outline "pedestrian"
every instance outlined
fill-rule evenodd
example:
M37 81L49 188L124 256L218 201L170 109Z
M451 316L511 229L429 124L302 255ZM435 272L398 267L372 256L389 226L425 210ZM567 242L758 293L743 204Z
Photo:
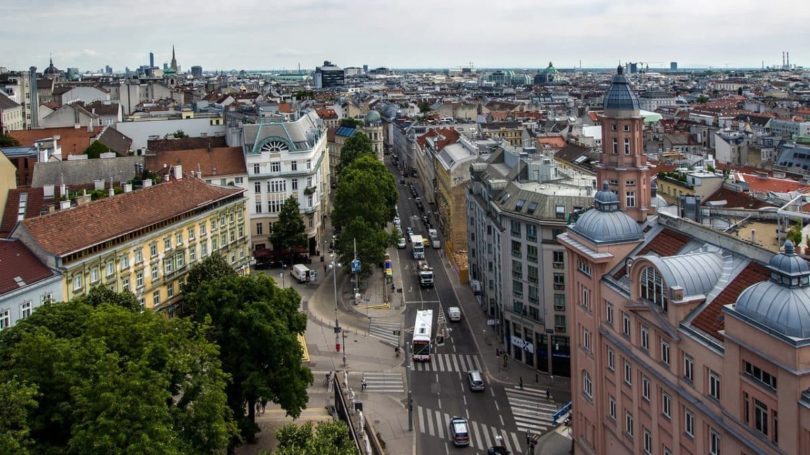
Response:
M524 387L523 384L523 380L521 375L519 378L519 386L522 391Z
M550 394L550 389L548 388L546 388L546 398L547 400L550 399L551 395Z
M266 399L262 399L261 404L261 414L263 415L265 414L267 401Z
M361 390L364 391L366 390L367 386L366 378L364 377L363 376L361 386Z

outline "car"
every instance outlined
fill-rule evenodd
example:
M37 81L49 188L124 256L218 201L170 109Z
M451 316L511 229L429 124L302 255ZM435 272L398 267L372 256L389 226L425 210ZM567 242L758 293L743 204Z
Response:
M414 231L412 227L408 226L406 229L406 230L408 237L409 237L414 234Z
M502 446L493 446L488 449L487 454L490 455L511 455L511 453L506 447Z
M399 249L403 249L406 248L407 244L407 242L405 238L404 237L400 237L397 242L397 246Z
M452 417L449 424L449 433L454 446L458 447L463 446L469 446L470 442L469 426L466 419L459 417Z
M479 370L469 370L467 376L470 390L474 392L481 391L485 391L485 385L482 374Z
M430 246L430 244L431 242L429 238L425 237L422 240L423 245L426 247Z
M399 217L400 216L395 216L393 220L393 224L396 225L400 225L401 221Z
M452 322L456 322L461 321L461 311L459 307L458 307L452 306L454 307L449 307L447 310L448 320Z

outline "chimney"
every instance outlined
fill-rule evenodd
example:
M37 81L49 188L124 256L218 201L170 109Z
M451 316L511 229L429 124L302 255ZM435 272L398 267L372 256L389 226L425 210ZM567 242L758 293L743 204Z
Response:
M143 180L143 188L151 187L153 183L151 178L148 178Z
M756 239L756 231L757 230L753 229L751 231L751 242L754 243L755 243Z
M71 206L71 201L69 200L64 200L60 201L60 210L65 210L70 208Z
M128 193L132 191L132 184L130 183L126 183L123 185L123 189L124 193Z
M115 192L113 187L110 187L108 191L108 196L111 197L115 196Z
M175 180L180 180L183 178L182 165L178 164L173 167L173 176Z

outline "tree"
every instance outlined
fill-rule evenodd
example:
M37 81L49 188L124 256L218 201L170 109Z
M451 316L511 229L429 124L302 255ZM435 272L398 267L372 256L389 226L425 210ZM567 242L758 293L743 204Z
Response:
M178 311L181 316L192 316L196 311L192 301L184 297L198 289L204 284L208 282L215 281L221 278L237 275L236 271L230 266L222 255L218 253L213 253L202 261L197 263L189 269L185 280L181 285L181 290L184 295L183 300Z
M706 95L702 95L702 93L697 99L697 103L700 104L704 104L708 102L709 100L709 99Z
M36 388L35 405L28 414L31 453L54 454L161 453L175 454L220 452L237 432L224 392L227 378L220 365L217 346L206 340L207 326L179 318L167 319L151 311L136 312L117 305L102 303L95 307L80 299L64 303L47 303L15 326L0 333L0 383L14 381Z
M182 130L179 129L173 133L172 132L172 136L176 139L181 139L186 138L189 136Z
M384 259L385 249L393 244L394 240L390 233L381 228L370 223L362 217L358 216L343 228L337 238L336 247L341 263L348 264L354 259L354 246L356 242L357 258L361 261L361 276L365 277L371 275L371 265L382 263Z
M302 364L303 351L297 337L306 330L306 316L299 311L300 296L293 288L281 289L267 275L227 276L216 280L204 282L184 298L191 301L196 309L194 319L199 322L212 321L211 337L221 347L220 356L224 370L232 376L227 388L228 403L233 412L243 438L252 442L259 429L255 422L255 403L270 401L277 403L293 417L298 417L308 401L307 387L313 380L310 370Z
M359 455L349 433L347 425L342 420L321 422L314 426L312 422L308 422L302 425L290 424L284 426L277 431L276 436L279 442L279 447L273 454L278 455Z
M28 454L32 442L29 437L30 430L27 422L28 416L37 403L35 399L36 393L36 387L20 383L16 380L0 384L0 403L4 403L0 410L0 453Z
M792 241L795 247L799 247L801 245L803 236L802 233L802 229L801 222L797 224L793 224L786 234L787 239Z
M8 135L2 134L0 134L0 147L15 147L20 145L19 141L13 137Z
M78 301L85 303L93 307L98 307L99 305L106 304L116 305L131 311L141 311L142 307L133 293L127 290L119 293L112 290L106 286L95 286L89 291L87 295L77 297Z
M284 203L280 210L277 222L273 224L270 240L274 248L278 252L288 252L292 256L295 248L305 247L307 242L306 227L302 216L301 216L299 203L295 197L291 196Z
M91 143L90 146L83 152L91 159L95 159L99 158L102 153L106 153L110 151L109 147L100 142L96 140Z
M341 149L338 170L339 176L343 170L351 166L352 163L361 156L366 155L374 156L373 142L362 132L357 132L345 141Z
M398 196L394 176L374 156L361 156L342 173L335 192L333 219L333 224L341 229L350 221L358 217L362 217L372 225L381 228L395 216L395 207Z
M429 103L423 101L419 103L418 104L418 108L419 106L420 113L424 114L431 111L431 108Z

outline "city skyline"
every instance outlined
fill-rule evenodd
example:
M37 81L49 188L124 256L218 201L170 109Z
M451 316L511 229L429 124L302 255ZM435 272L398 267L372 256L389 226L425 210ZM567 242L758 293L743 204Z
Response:
M797 1L781 0L764 5L754 1L684 2L587 0L534 2L521 0L495 6L475 1L381 3L365 0L346 3L333 0L312 0L294 3L242 1L234 5L207 1L196 2L193 10L177 0L143 4L134 10L129 2L115 1L99 4L42 1L35 4L14 0L6 7L7 26L0 33L6 49L0 65L10 68L45 67L51 55L58 68L77 67L84 71L111 66L117 71L147 64L150 51L155 53L156 67L170 61L172 43L176 46L178 63L185 71L195 64L207 69L311 69L328 59L341 67L356 66L410 68L438 68L463 66L532 68L545 66L550 60L558 67L610 67L625 61L647 62L650 67L668 67L670 61L677 61L680 67L741 67L780 66L782 51L790 51L792 65L806 65L806 57L798 43L810 41L810 31L801 25L810 19L810 10ZM36 40L30 37L31 23L39 27ZM69 34L60 25L70 24Z

